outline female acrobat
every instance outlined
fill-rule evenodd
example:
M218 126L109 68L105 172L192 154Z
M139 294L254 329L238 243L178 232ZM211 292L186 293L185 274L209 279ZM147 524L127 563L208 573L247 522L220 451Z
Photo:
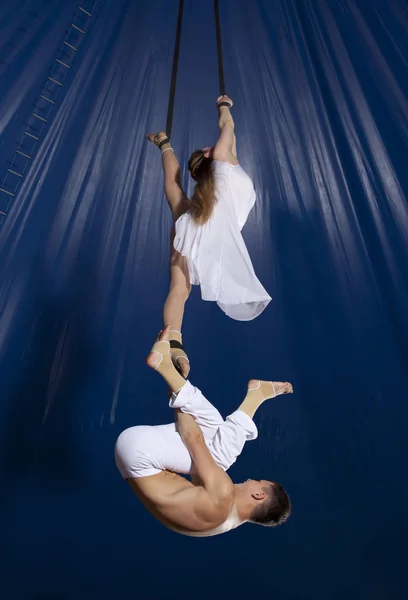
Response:
M216 101L220 134L215 146L203 148L192 152L188 164L189 171L196 184L192 197L188 199L182 188L180 166L166 133L148 134L147 138L161 150L164 174L165 192L172 214L174 222L171 234L170 287L163 311L164 325L171 328L170 339L172 360L181 374L186 378L190 369L188 358L182 345L182 323L185 303L188 298L192 285L200 285L202 299L209 301L216 301L225 314L236 320L247 321L256 318L264 309L271 299L255 274L241 231L255 202L256 196L252 181L240 165L237 158L234 123L230 110L234 102L227 96L220 96Z

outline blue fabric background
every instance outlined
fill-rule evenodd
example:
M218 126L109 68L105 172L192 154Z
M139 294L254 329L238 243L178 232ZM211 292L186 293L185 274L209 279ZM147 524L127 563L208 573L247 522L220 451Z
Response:
M408 6L403 0L316 0L308 3L295 0L222 0L220 8L227 92L233 97L239 159L254 181L259 199L243 231L256 271L274 300L255 322L237 323L225 317L216 305L202 302L195 288L186 309L184 341L192 363L191 378L226 416L243 399L247 380L254 377L292 380L296 394L263 405L256 418L260 433L229 472L235 481L271 477L282 482L291 494L294 514L286 525L275 530L247 525L224 536L201 540L184 538L166 530L145 511L118 475L112 451L119 432L130 425L163 423L171 420L165 385L142 363L161 324L161 309L167 292L170 216L164 197L159 152L145 141L145 133L165 127L178 1L101 0L97 6L16 198L0 196L3 217L0 232L0 529L1 587L4 600L64 600L136 598L275 598L281 600L401 600L406 598L407 478L407 359L408 301L407 250L408 218L407 122ZM76 0L3 0L0 9L0 178L4 175L77 9ZM186 0L172 140L182 165L184 182L191 192L185 165L191 150L214 143L217 133L215 102L218 86L213 2Z

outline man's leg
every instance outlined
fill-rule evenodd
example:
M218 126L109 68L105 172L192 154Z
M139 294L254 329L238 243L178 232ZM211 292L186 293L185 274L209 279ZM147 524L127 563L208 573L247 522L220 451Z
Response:
M251 380L248 384L247 395L237 410L224 421L218 411L203 395L199 389L187 382L177 394L173 393L170 402L170 407L179 408L182 412L192 415L202 430L208 447L217 465L226 470L234 463L241 452L246 441L256 439L258 433L253 418L256 411L265 400L275 397L279 395L293 392L291 384L282 382L268 382L256 380Z
M251 417L241 410L237 410L224 421L218 411L203 395L199 389L193 386L188 381L178 394L173 394L170 401L170 407L179 409L183 412L192 415L202 431L207 445L217 465L226 471L235 461L240 454L246 441L257 438L257 428Z
M204 396L200 390L187 381L185 385L179 393L173 393L171 396L169 406L174 409L180 408L185 413L193 416L203 433L205 439L208 445L215 435L219 427L224 423L224 419L219 412Z
M276 382L267 382L256 380L251 380L248 384L247 394L244 400L236 411L227 417L226 421L220 425L209 446L210 451L216 463L226 471L232 465L240 454L246 441L252 440L256 438L258 434L257 428L253 420L253 417L257 409L265 400L276 397L278 395L292 392L292 387L290 383Z
M193 416L200 427L210 451L214 454L214 461L225 470L235 461L247 439L254 439L257 434L256 427L251 418L243 412L237 411L224 422L220 414L205 398L200 391L183 378L176 370L170 359L170 349L168 341L169 334L168 327L159 334L158 340L154 345L146 360L146 364L160 373L173 393L170 400L170 408L178 408L184 412ZM162 467L169 470L174 470L175 461L171 458L169 453L167 460L171 462L172 466L162 463ZM177 433L177 443L183 445L183 453L188 452ZM176 453L176 445L174 445L172 455ZM160 447L164 446L160 442Z
M233 464L241 452L246 441L257 438L257 428L252 419L255 412L262 402L277 395L292 392L292 385L279 382L264 382L257 380L249 381L247 396L236 411L224 421L218 411L205 398L199 390L181 377L174 367L169 357L168 330L166 329L160 333L159 338L146 360L147 364L158 371L166 381L173 393L170 400L170 408L178 408L184 412L193 416L202 430L207 444L216 463L226 471Z
M131 427L122 432L115 445L115 458L117 466L121 474L125 479L151 476L165 470L185 474L190 474L194 478L194 471L190 455L180 436L177 431L175 422L167 425L151 426L139 426ZM170 402L170 406L194 417L204 436L207 445L217 465L226 470L235 462L247 440L255 439L257 435L257 429L251 418L242 411L236 411L224 421L215 407L204 397L200 391L186 381L184 386L178 395L173 394Z
M176 430L175 423L166 425L152 426L137 426L126 429L119 436L115 445L115 461L119 471L124 479L133 479L155 475L166 470L189 475L192 465L191 458L187 449Z
M153 426L138 426L129 428L122 432L116 443L115 450L115 458L117 466L122 475L126 479L144 477L160 473L165 470L186 474L190 473L192 464L190 455L176 429L175 422L167 425ZM203 433L205 438L211 438L215 435L218 425L223 422L220 414L197 390L178 373L171 361L169 340L169 327L159 333L159 339L154 345L146 360L147 364L161 374L175 397L174 392L180 392L181 398L185 398L187 403L191 396L195 399L193 403L199 409L200 421L203 426ZM170 406L174 403L171 399Z
M146 360L148 365L160 373L168 385L172 393L170 401L170 407L175 409L179 408L184 412L193 416L201 429L208 445L216 433L219 426L224 422L222 417L218 410L204 397L200 390L187 381L178 373L169 359L169 355L170 349L168 344L169 332L167 327L159 335L158 341L154 345Z
M117 467L125 479L151 476L165 470L185 474L191 474L194 481L194 471L190 455L188 451L176 429L175 422L167 425L151 426L137 426L126 429L118 438L115 448L115 456ZM217 409L205 398L199 389L195 387L189 382L185 382L179 394L172 394L170 401L170 407L174 409L178 408L183 412L192 416L202 431L207 445L216 464L226 471L235 461L240 454L246 441L257 438L257 429L251 417L242 410L237 410L224 421Z

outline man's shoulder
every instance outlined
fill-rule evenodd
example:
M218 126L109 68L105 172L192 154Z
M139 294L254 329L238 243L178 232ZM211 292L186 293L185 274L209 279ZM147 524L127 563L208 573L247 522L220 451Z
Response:
M173 514L174 520L179 522L181 527L195 531L204 531L218 526L224 522L229 516L234 500L233 493L226 490L215 499L203 486L196 485L181 490L174 495L174 507L175 509Z
M216 495L210 493L202 486L195 499L195 503L194 510L199 519L206 522L206 524L212 527L217 526L227 519L233 505L234 501L233 487L228 485L221 485Z

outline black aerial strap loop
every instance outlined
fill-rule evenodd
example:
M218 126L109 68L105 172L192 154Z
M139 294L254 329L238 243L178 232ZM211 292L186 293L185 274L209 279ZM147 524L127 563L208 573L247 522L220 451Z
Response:
M176 35L174 51L169 100L166 124L166 132L168 137L171 137L174 110L174 108L178 67L178 63L180 50L180 45L182 29L182 24L184 4L184 0L179 0L179 7L178 14ZM215 25L216 31L217 50L218 70L220 95L225 95L225 81L223 61L221 31L219 11L219 0L214 0Z
M179 0L179 6L176 35L173 59L173 63L171 81L169 99L167 116L166 129L167 136L170 138L171 135L173 118L176 88L178 65L182 27L184 0Z
M214 0L215 23L216 31L217 49L218 67L219 81L220 95L225 95L225 83L224 70L222 50L222 45L221 30L219 10L219 0Z

